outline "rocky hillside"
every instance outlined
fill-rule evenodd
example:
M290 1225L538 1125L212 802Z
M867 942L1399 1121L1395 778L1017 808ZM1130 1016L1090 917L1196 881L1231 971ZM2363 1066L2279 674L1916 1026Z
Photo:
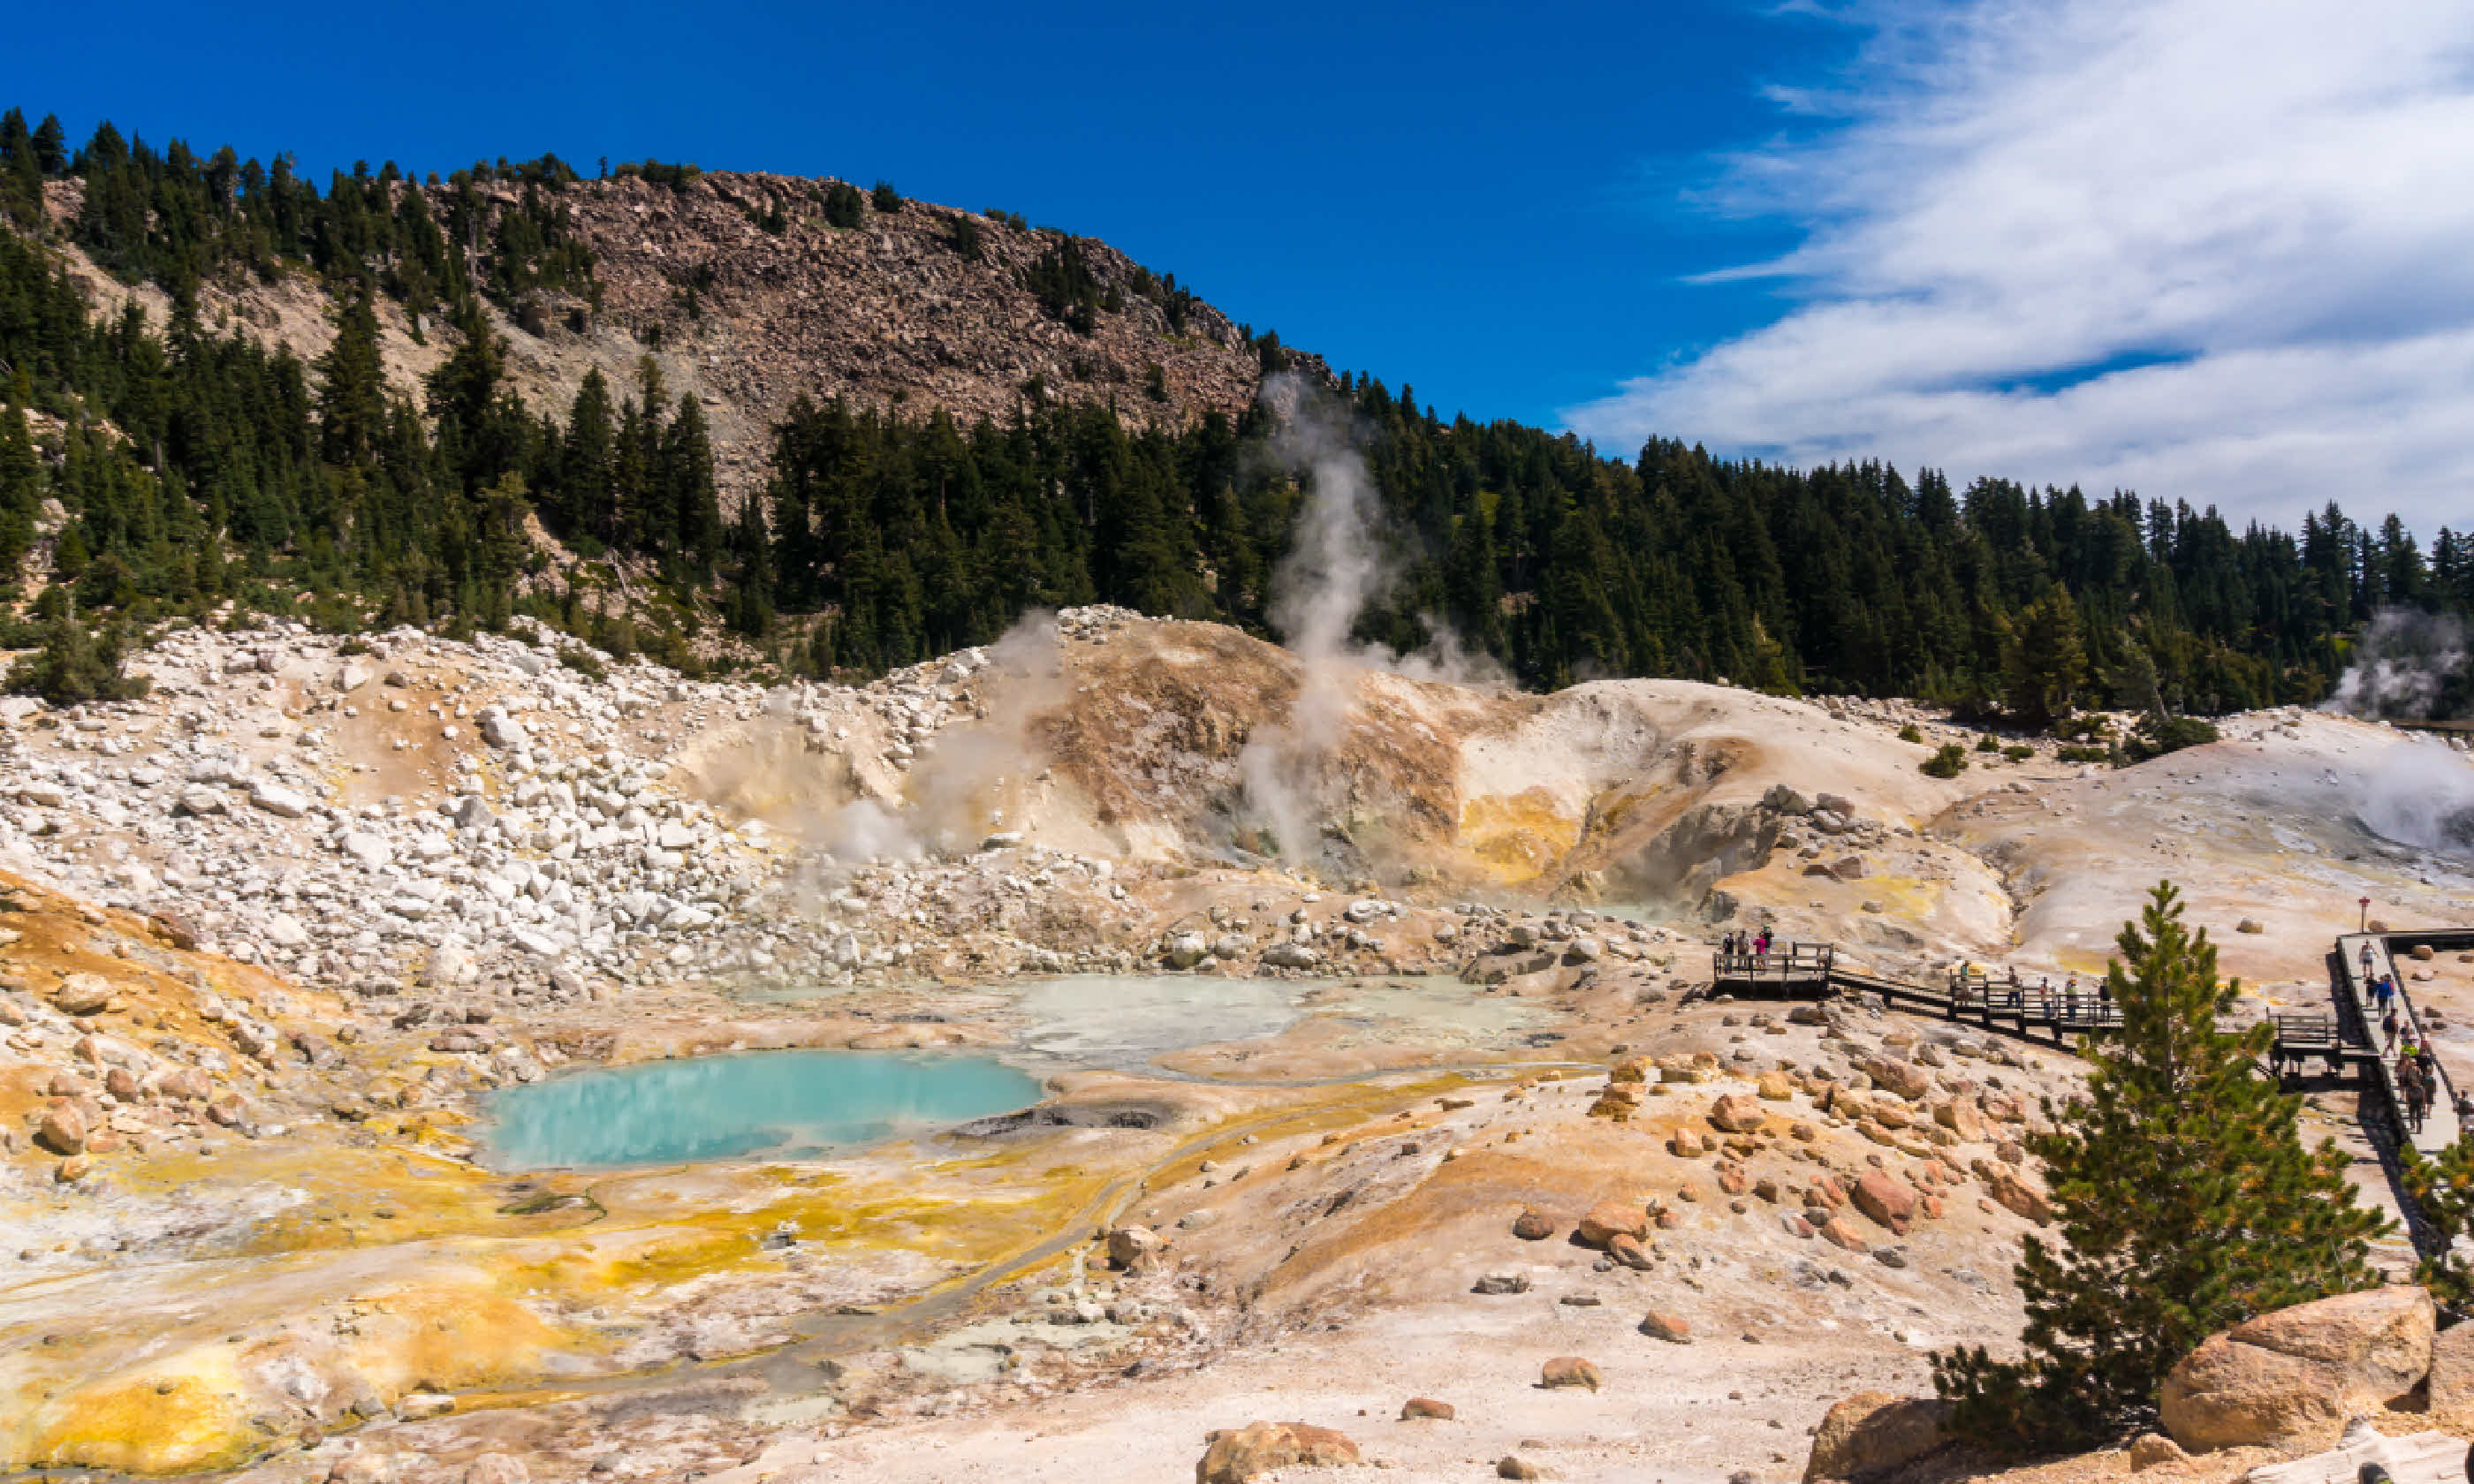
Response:
M771 430L796 398L849 400L915 417L939 408L963 420L1006 418L1034 380L1052 396L1114 404L1130 423L1188 425L1212 409L1233 415L1254 398L1264 357L1225 313L1174 291L1120 251L1093 239L1071 239L1100 307L1084 335L1044 303L1030 282L1042 258L1069 241L1057 231L918 201L866 212L860 227L828 226L824 203L834 181L721 171L674 186L634 176L570 185L558 197L593 255L600 300L539 292L508 313L491 308L515 385L533 408L563 414L588 371L597 368L618 388L635 384L641 358L651 354L671 393L695 392L710 419L724 506L763 484ZM279 283L228 282L201 293L204 317L314 359L332 342L331 301L309 275L297 272ZM451 328L381 300L382 343L389 378L409 389L454 349ZM133 297L161 326L170 303L158 288L122 283L72 245L61 249L99 305L113 309ZM75 220L84 199L83 180L49 181L46 206L62 228ZM501 182L482 188L511 205L522 188ZM1317 358L1282 352L1290 362L1319 367Z

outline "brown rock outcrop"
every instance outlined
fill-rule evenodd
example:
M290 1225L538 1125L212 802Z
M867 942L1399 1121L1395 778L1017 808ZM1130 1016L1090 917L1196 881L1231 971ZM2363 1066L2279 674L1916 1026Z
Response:
M1604 1249L1617 1236L1629 1237L1637 1241L1646 1236L1652 1223L1643 1203L1610 1198L1596 1204L1583 1216L1576 1229L1576 1235L1584 1244Z
M1209 1435L1207 1451L1196 1466L1196 1484L1241 1484L1275 1470L1305 1466L1331 1467L1358 1464L1362 1459L1354 1442L1336 1430L1303 1424L1256 1422L1242 1428L1218 1430Z
M1842 1400L1829 1410L1816 1432L1804 1477L1807 1484L1824 1479L1860 1480L1889 1472L1934 1450L1943 1444L1948 1404L1932 1399L1904 1397L1882 1392L1863 1392Z
M2335 1437L2350 1416L2377 1412L2407 1398L2432 1371L2436 1312L2429 1293L2418 1287L2396 1286L2342 1295L2263 1315L2210 1338L2168 1374L2160 1392L2160 1421L2168 1433L2185 1448L2205 1449L2248 1445L2317 1444Z

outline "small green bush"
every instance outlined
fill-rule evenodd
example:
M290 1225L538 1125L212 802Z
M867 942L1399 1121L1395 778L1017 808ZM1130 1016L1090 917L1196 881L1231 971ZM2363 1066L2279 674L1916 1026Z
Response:
M1958 743L1944 744L1931 757L1920 764L1921 771L1929 777L1948 779L1955 778L1969 766L1965 749Z
M1899 740L1909 743L1922 744L1924 738L1920 729L1913 724L1902 725L1897 734Z
M2034 749L2026 745L2012 745L2001 748L2001 755L2013 762L2024 762L2034 755Z
M1974 750L1979 754L1993 754L2001 751L2001 745L1993 734L1988 733L1980 735Z
M2105 747L2083 745L2066 745L2057 749L2054 755L2058 761L2074 763L2103 763L2109 761L2111 754Z
M596 682L606 681L608 677L607 669L603 662L590 651L579 647L568 646L559 650L559 658L562 665Z

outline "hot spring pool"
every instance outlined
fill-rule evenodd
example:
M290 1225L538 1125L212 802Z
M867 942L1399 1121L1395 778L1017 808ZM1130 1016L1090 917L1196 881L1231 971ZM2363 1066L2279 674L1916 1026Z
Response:
M499 1168L606 1167L768 1156L789 1158L861 1146L1029 1106L1043 1095L1036 1080L989 1058L890 1052L798 1050L742 1053L591 1070L505 1089L490 1099L489 1162Z

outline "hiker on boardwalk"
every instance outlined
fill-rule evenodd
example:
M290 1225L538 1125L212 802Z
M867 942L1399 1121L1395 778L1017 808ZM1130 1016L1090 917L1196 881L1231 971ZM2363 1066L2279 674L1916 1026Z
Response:
M2396 993L2393 978L2383 974L2372 982L2373 996L2376 1006L2384 1012L2389 1009Z
M2381 1045L2384 1050L2394 1045L2396 1041L2398 1027L2398 1018L2392 1006L2385 1011L2380 1020Z
M2398 1090L2403 1102L2403 1114L2412 1132L2420 1133L2428 1107L2429 1091L2418 1062L2409 1057L2400 1059L2397 1070Z
M2374 950L2372 943L2366 940L2363 945L2360 957L2362 976L2366 980L2370 979L2374 961Z

